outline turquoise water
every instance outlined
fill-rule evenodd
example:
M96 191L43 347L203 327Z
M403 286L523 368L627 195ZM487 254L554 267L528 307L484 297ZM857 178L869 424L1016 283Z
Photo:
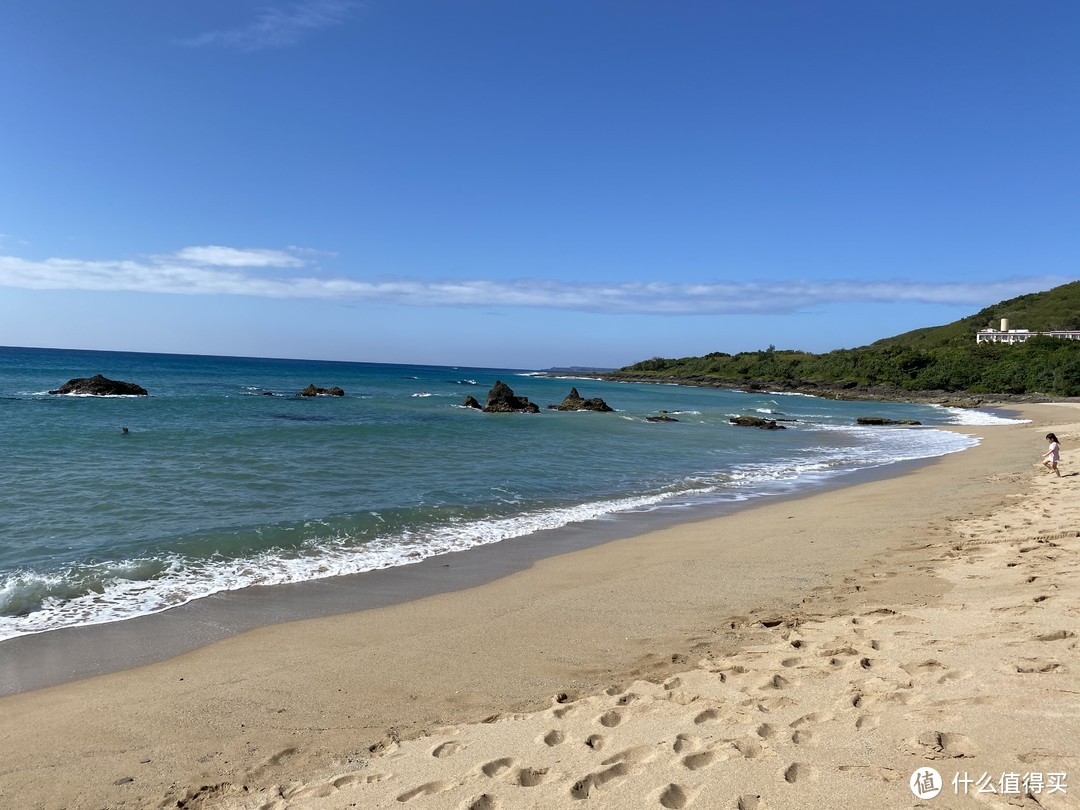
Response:
M118 620L169 608L222 590L307 580L399 565L572 523L689 504L727 503L789 491L858 469L959 451L975 443L968 437L941 430L855 427L859 415L917 419L930 426L995 420L993 416L924 406L839 402L797 395L751 394L712 389L545 378L515 370L7 348L0 348L0 504L0 639L54 628ZM573 385L586 397L602 396L616 413L483 414L460 406L468 394L482 401L497 378L543 407L561 401ZM150 396L104 398L48 395L69 378L98 374L145 386ZM793 419L784 432L731 427L727 419L740 413ZM296 398L307 384L344 387L346 397ZM648 423L645 416L671 411L678 423Z

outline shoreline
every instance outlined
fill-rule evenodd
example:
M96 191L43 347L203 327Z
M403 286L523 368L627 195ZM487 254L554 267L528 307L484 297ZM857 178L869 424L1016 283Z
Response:
M53 629L0 640L0 698L163 661L245 632L295 621L324 618L383 607L479 586L524 570L540 560L724 516L769 504L796 501L840 488L902 476L922 466L939 462L941 455L848 471L806 483L794 491L756 494L742 500L664 505L654 509L619 513L424 559L417 563L295 583L251 587L214 593L166 610L121 620ZM971 426L961 425L925 428L963 433Z
M727 379L705 376L687 376L614 372L582 372L568 373L542 371L536 375L554 378L605 380L604 381L719 388L746 393L762 393L801 394L843 401L875 401L914 404L929 404L968 409L1005 408L1027 404L1080 403L1080 398L1054 396L1039 394L975 393L970 391L918 390L905 390L889 384L865 385L802 380L771 381L767 380Z
M729 514L538 560L526 569L473 587L361 612L263 627L158 663L0 699L0 804L40 807L301 807L392 806L418 798L417 806L573 806L575 780L615 798L620 785L660 806L709 806L709 790L731 789L731 803L771 792L773 807L821 806L823 788L838 796L871 785L874 798L860 806L913 806L905 782L861 781L861 774L816 778L855 728L835 740L817 729L818 747L805 746L796 762L767 731L782 727L777 718L812 705L816 689L841 682L791 656L793 637L852 626L847 618L936 611L966 585L945 560L964 521L991 521L990 534L1008 530L992 517L1035 486L1032 469L1046 427L1056 428L1070 447L1078 441L1076 406L1021 407L1030 424L961 428L982 437L981 445L895 475L783 500L769 500ZM584 726L551 733L537 752L565 758L527 771L525 749L500 758L515 764L485 770L476 758L504 730L570 723L579 714ZM658 750L619 753L619 738L641 727L630 719L682 705L692 736L667 727L652 735L700 766L669 770ZM750 711L761 733L730 766L745 784L731 788L711 762L723 761L739 741L720 725L742 723ZM892 678L889 646L851 659L837 652L845 677ZM944 719L932 750L983 763L988 743L976 755ZM762 675L738 698L703 695L720 680L710 667L731 687L745 674ZM1036 610L1069 609L1074 577L1062 580ZM610 740L603 756L591 746L561 742L586 728ZM1059 665L1046 670L1048 683L1069 670L1073 648L1057 646ZM1042 734L1060 768L1061 717ZM882 697L882 729L866 731L871 742L886 734L894 704ZM912 627L899 623L888 641L902 648ZM1074 484L1071 472L1055 492L1043 478L1036 484L1056 497ZM589 782L575 757L597 757ZM761 664L787 650L766 682ZM988 680L973 659L969 687ZM778 798L797 783L802 791L797 803ZM999 714L999 735L1009 738L1013 723ZM1034 578L1054 579L1051 558ZM995 594L983 587L970 595L971 604ZM836 694L822 693L835 715ZM1026 674L1012 679L1030 693ZM757 709L737 702L753 694ZM983 711L966 704L952 714ZM1045 521L1070 520L1064 512Z

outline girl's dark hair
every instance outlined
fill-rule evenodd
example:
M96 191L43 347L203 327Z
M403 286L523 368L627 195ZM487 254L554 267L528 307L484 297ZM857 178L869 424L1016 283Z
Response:
M1050 441L1055 442L1060 444L1059 440L1054 433L1048 433L1045 438Z

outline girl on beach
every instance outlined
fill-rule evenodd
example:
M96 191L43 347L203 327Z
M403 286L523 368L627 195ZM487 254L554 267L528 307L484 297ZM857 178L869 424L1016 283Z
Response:
M1060 477L1060 472L1058 468L1058 464L1060 457L1060 443L1054 433L1048 433L1045 438L1050 442L1048 451L1042 457L1042 462L1044 466L1058 477Z

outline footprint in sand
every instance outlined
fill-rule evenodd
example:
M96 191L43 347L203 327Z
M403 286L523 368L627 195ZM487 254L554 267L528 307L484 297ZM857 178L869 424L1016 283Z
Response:
M463 745L457 741L451 740L440 745L433 749L431 753L432 756L438 758L443 758L451 755L462 749Z
M922 661L903 664L900 668L912 676L934 674L947 669L947 667L939 661L935 659L927 659Z
M741 740L736 740L731 743L734 748L746 759L758 759L764 757L768 753L768 749L759 742L751 739L743 739Z
M652 746L645 745L641 745L625 749L602 761L601 765L606 766L621 762L631 764L640 764L648 762L655 758L656 753Z
M515 759L508 757L504 757L487 763L481 767L482 774L490 778L494 778L505 772L515 764Z
M935 731L922 736L918 741L924 748L923 756L927 759L962 758L969 758L975 756L977 752L977 747L971 739L964 735L956 733Z
M737 810L770 810L769 806L761 795L746 794L738 797L736 804Z
M1072 631L1062 629L1057 631L1036 635L1034 640L1046 642L1070 639L1075 637L1076 633Z
M443 780L426 783L397 796L397 801L404 803L421 796L430 796L445 792L451 789L455 786L455 782L448 780Z
M586 746L595 751L599 751L602 750L605 744L605 740L601 735L593 734L588 737L584 742Z
M1035 658L1030 658L1026 659L1022 659L1014 665L1015 672L1022 674L1042 674L1056 672L1062 670L1063 666L1061 662L1049 659Z
M857 717L855 725L857 730L863 731L867 731L875 729L879 727L881 722L880 716L875 714L867 714Z
M825 658L829 658L841 656L855 656L859 654L857 649L850 645L845 645L835 646L835 645L824 649L818 653L818 657Z
M685 751L691 751L695 750L701 746L702 742L700 738L694 735L684 734L678 734L672 747L675 753L682 753Z
M806 781L817 778L817 771L810 764L797 762L791 764L784 772L784 778L786 782L793 784Z
M812 727L824 722L828 722L834 719L834 715L826 712L813 712L797 719L790 724L791 728L795 729L791 736L791 743L798 745L805 745L814 741L815 737Z
M622 717L620 712L613 710L605 713L598 718L598 722L603 726L609 728L617 727L622 721Z
M357 774L349 774L330 781L331 786L338 790L358 784L362 784L365 780Z
M802 728L833 720L835 715L827 712L812 712L798 718L790 723L790 727L795 728Z
M700 695L679 691L670 691L666 697L667 700L677 705L684 706L697 702L701 699Z
M551 730L542 737L542 742L549 747L554 747L565 741L565 735L560 730Z
M857 709L868 709L877 702L876 698L866 695L861 692L856 691L851 697L850 700L851 706Z
M521 787L532 787L537 786L556 778L554 774L551 774L548 768L535 768L527 767L518 770L512 779L512 783Z
M626 762L619 762L602 770L588 774L573 784L570 790L571 798L575 800L586 800L595 790L599 789L612 780L628 775L632 770Z
M707 750L702 752L689 755L683 758L682 763L685 768L692 771L700 770L706 768L711 765L717 760L717 756L715 752L711 750Z
M498 810L503 806L497 797L485 793L474 799L465 805L465 810Z
M937 683L942 684L965 680L972 677L973 673L961 670L951 670L946 672L938 679Z
M787 689L793 685L793 681L786 678L778 674L774 674L766 683L762 685L761 689L766 690L772 689L779 690Z
M707 709L696 715L693 721L695 725L701 725L708 722L718 720L720 717L720 712L715 709Z
M661 790L658 799L660 806L669 810L680 810L688 805L692 801L692 797L687 789L675 783L670 783Z

